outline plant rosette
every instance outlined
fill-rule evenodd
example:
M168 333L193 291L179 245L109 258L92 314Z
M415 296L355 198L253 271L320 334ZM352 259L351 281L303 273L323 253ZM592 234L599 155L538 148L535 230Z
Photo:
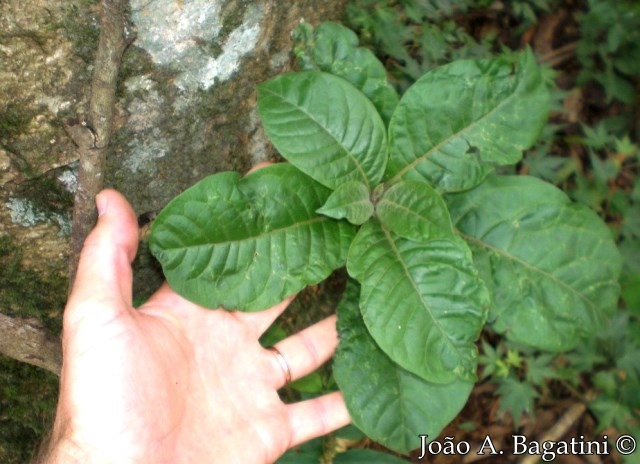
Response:
M518 163L524 150L534 143L548 116L548 95L533 53L527 51L493 59L457 61L428 72L399 98L387 80L383 65L369 51L359 47L354 32L331 22L314 29L304 25L299 31L296 52L303 71L277 76L258 87L258 108L267 136L288 163L278 163L243 176L230 171L209 176L171 201L155 220L149 244L173 290L204 307L259 311L327 277L345 265L351 279L337 309L340 340L332 368L355 425L371 438L400 453L419 447L419 435L436 436L464 407L475 381L478 356L476 341L485 327L523 344L552 352L568 350L598 330L602 319L617 308L620 257L607 227L593 211L571 202L562 191L533 177L496 175L495 167Z

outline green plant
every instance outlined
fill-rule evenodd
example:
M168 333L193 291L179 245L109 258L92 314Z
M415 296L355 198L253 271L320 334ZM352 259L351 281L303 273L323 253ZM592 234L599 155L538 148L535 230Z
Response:
M58 390L58 379L52 374L40 368L8 358L0 355L0 462L10 464L27 462L51 423L54 415ZM8 235L0 235L0 306L6 315L37 319L52 333L59 333L61 329L60 313L57 308L63 308L67 287L67 280L61 276L58 269L50 268L47 276L35 271L24 264L20 246L12 241Z
M584 83L593 80L600 84L605 91L609 99L617 99L626 103L631 103L636 99L637 91L634 87L634 82L640 74L640 48L637 44L640 40L640 6L637 2L625 0L588 0L588 9L580 18L580 27L581 39L578 44L577 54L582 67L579 77L579 82Z
M517 43L519 38L536 23L541 15L548 13L559 0L511 0L507 2L497 2L490 0L388 0L382 2L378 0L350 0L347 5L345 18L346 24L355 30L364 43L372 47L383 60L399 89L405 89L432 68L455 60L487 58L502 48L506 39L511 43ZM508 37L502 32L504 28L509 31ZM482 27L488 23L492 27Z
M328 462L335 464L359 464L363 463L372 464L406 464L407 461L400 458L383 452L370 449L362 449L336 450L328 453L327 446L339 444L330 438L326 439L316 439L304 444L296 449L288 452L279 459L275 464L314 464ZM336 432L339 440L351 441L351 436L355 435L358 439L363 435L352 427L349 427Z
M601 321L617 307L620 258L607 227L590 209L573 203L558 188L532 177L495 175L494 168L519 162L523 150L533 144L547 117L548 94L533 54L529 51L489 60L460 60L424 74L400 99L386 80L383 65L369 52L359 47L354 33L331 22L314 30L303 28L297 54L304 71L281 75L258 87L258 106L266 133L288 163L274 164L243 177L231 171L210 176L178 196L159 214L152 229L149 247L162 264L168 281L177 292L204 306L255 311L265 309L308 285L316 284L345 264L351 279L337 309L340 343L333 364L334 379L343 392L354 423L370 437L401 453L418 447L420 433L435 437L464 405L475 382L478 359L476 340L485 326L516 343L551 352L567 351L598 330Z
M0 462L7 464L18 464L29 462L35 450L53 421L58 391L58 379L53 375L39 368L0 356Z
M637 361L640 354L640 346L638 338L640 334L640 324L625 310L606 320L595 335L577 346L574 350L564 353L547 353L506 340L493 344L482 340L482 354L479 361L482 366L482 379L489 379L497 385L496 393L500 398L499 413L509 412L517 425L524 414L533 415L535 402L539 398L550 398L549 391L553 381L556 389L570 394L576 402L586 404L597 421L597 431L613 428L622 433L630 433L635 436L640 432L640 399L637 393L637 386L640 381L640 368Z
M582 153L582 159L575 156L552 156L550 146L557 143L561 136L556 136L557 127L549 125L544 129L547 134L546 141L522 161L529 174L539 177L560 186L573 199L593 209L608 220L623 258L621 281L623 301L626 307L636 314L640 314L640 236L640 183L635 177L640 158L640 149L630 136L632 132L625 118L616 117L604 119L591 125L580 124L581 135L566 136L563 144L569 144L569 152Z
M565 357L573 371L591 374L592 397L588 399L589 407L598 420L598 430L613 427L618 430L636 435L640 433L640 397L637 389L640 382L640 366L638 362L640 354L640 322L626 311L620 311L617 315L606 322L597 335Z
M376 49L379 55L388 57L387 64L399 87L405 89L426 72L434 67L458 59L487 57L491 48L492 37L477 41L452 18L457 14L469 10L474 2L469 0L455 0L451 1L435 0L420 1L408 0L381 2L374 0L353 0L347 4L346 23L356 31L363 41Z

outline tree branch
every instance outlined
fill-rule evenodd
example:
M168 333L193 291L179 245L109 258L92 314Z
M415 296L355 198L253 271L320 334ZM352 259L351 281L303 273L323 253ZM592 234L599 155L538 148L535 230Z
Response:
M116 100L116 88L119 69L124 51L134 38L133 30L127 16L129 3L125 0L101 0L100 37L94 66L87 122L68 120L65 127L78 148L79 159L78 184L74 202L73 227L70 245L69 268L70 286L74 281L79 255L86 237L94 225L97 218L94 202L95 197L103 187L106 158L110 140Z
M0 313L0 353L19 361L27 363L46 369L59 376L60 372L62 359L60 338L51 335L47 330L46 331L36 319L13 318Z

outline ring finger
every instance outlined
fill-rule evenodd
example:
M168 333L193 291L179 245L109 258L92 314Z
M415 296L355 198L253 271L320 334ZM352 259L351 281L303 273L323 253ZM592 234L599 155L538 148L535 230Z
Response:
M334 353L338 343L338 338L336 328L336 316L333 315L307 328L302 331L283 340L274 345L275 351L270 351L274 368L279 374L276 378L276 388L280 388L287 384L289 375L292 382L314 371L327 361ZM287 366L289 371L287 374Z

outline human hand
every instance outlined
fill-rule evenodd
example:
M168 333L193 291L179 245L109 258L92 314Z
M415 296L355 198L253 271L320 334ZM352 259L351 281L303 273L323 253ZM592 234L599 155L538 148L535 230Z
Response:
M286 383L284 370L275 354L259 345L258 338L287 306L291 298L263 312L247 313L204 309L182 298L165 285L137 310L132 307L132 262L137 250L137 226L135 214L123 196L112 190L104 190L96 199L100 216L82 251L76 280L64 314L63 327L63 361L59 401L51 441L41 462L122 463L265 463L274 461L289 448L348 424L349 418L341 393L336 392L312 400L286 405L280 399L276 391ZM287 361L293 381L316 369L331 356L337 344L334 315L278 343L277 347Z

